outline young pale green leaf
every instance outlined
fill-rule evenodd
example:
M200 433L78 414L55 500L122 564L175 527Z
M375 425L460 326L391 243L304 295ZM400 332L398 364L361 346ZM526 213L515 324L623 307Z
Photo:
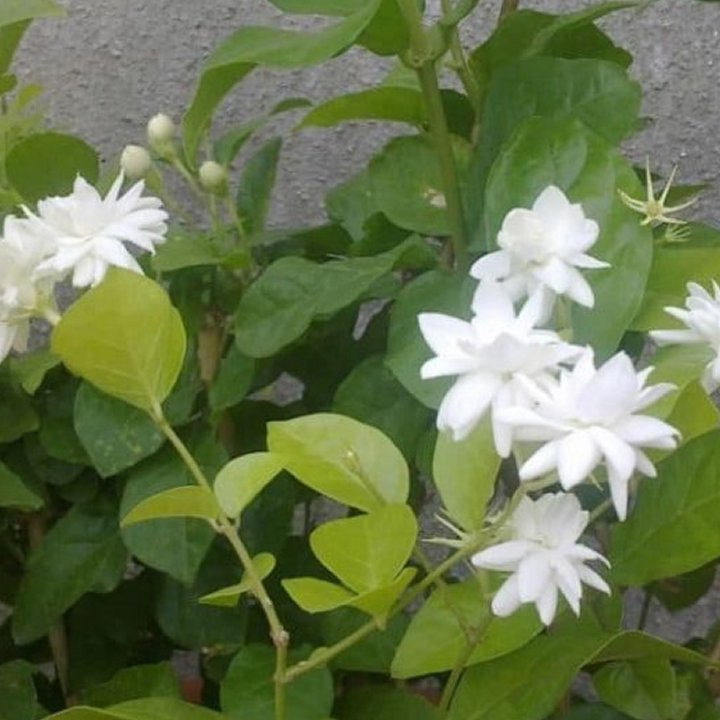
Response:
M413 580L417 572L416 568L403 568L396 579L386 585L356 595L347 605L358 609L376 618L378 624L384 626L388 614L396 602Z
M235 655L221 684L220 691L220 704L227 720L275 720L273 676L275 672L275 650L267 645L246 645ZM317 668L299 677L286 685L286 720L318 720L329 716L334 698L332 675L327 668ZM308 648L288 652L288 662L293 664L306 659L309 653Z
M638 720L664 720L675 715L676 705L676 679L674 671L668 659L664 658L651 658L641 660L612 663L604 666L593 675L593 684L601 700Z
M242 222L244 231L251 238L258 238L264 230L271 196L275 183L282 142L282 138L273 138L248 159L244 166L237 193L236 202L237 209Z
M38 510L44 506L44 501L42 497L28 487L19 476L14 473L4 464L0 462L0 507L10 508L27 511L32 510Z
M417 720L440 720L440 711L421 696L405 689L381 685L353 688L343 694L336 706L335 713L340 720Z
M49 196L65 195L72 191L74 181L79 174L92 184L97 181L99 173L99 159L96 151L79 138L54 132L33 134L17 143L6 157L5 165L9 182L20 194L27 203L33 203Z
M268 423L268 449L283 458L284 467L303 483L318 492L338 501L363 510L377 509L388 503L405 503L409 490L409 471L403 456L393 443L377 429L341 415L321 413L281 422Z
M490 421L486 419L467 438L459 442L454 441L448 433L439 433L433 459L433 479L450 519L459 524L462 529L469 531L480 529L484 523L487 503L492 496L501 460L495 449Z
M403 679L452 670L467 642L464 628L485 626L489 609L481 594L481 589L476 579L471 579L436 591L413 617L407 631L397 649L391 668L392 677ZM534 608L527 607L506 618L492 617L479 644L468 660L467 665L488 661L516 650L527 643L543 629Z
M142 501L128 512L122 519L121 526L125 527L150 520L166 518L198 518L213 521L219 517L221 510L215 497L208 489L198 486L182 486L165 491Z
M214 483L214 491L221 508L226 515L235 519L273 479L283 468L283 458L268 452L257 452L248 454L232 460L219 471Z
M154 697L128 701L103 709L79 706L73 707L47 717L47 720L226 720L225 716L206 708L187 703L179 699L171 697Z
M99 496L90 502L76 505L54 525L44 538L40 546L31 554L16 599L13 616L13 637L18 644L28 644L45 635L61 615L74 604L87 592L105 593L113 590L122 579L127 564L127 553L122 541L117 523L117 507L107 496Z
M226 587L203 596L199 599L198 603L220 607L236 607L242 594L251 591L252 587L252 582L247 573L244 573L240 583ZM252 559L255 571L261 581L271 574L276 564L276 559L271 553L260 553Z
M137 665L121 669L111 678L105 682L83 689L79 694L79 702L97 707L105 707L141 698L160 697L174 697L179 698L180 690L176 673L170 662L161 662L156 664Z
M65 14L63 7L53 0L4 0L0 6L0 27L41 17L61 16Z
M392 582L408 561L416 541L418 529L415 515L407 505L395 504L386 506L363 515L327 522L318 527L310 536L310 545L319 561L347 586L358 593L385 586Z
M682 647L639 632L623 632L612 634L570 628L565 632L542 635L513 653L468 669L461 679L448 716L450 720L541 720L550 714L567 691L576 675L585 664L623 659L664 658L699 664L708 662L705 657Z
M270 265L263 273L244 293L235 315L236 344L245 355L255 358L269 357L302 336L316 318L331 316L364 296L383 276L392 271L396 265L424 246L416 238L380 255L327 262L320 264L298 257L285 257Z
M632 322L641 302L652 258L652 238L648 228L640 226L637 215L623 204L616 191L620 188L633 196L641 195L643 190L632 168L617 151L578 120L567 118L530 118L522 124L494 165L487 185L485 199L485 237L492 243L511 208L530 208L538 195L550 184L558 186L575 202L581 203L585 214L597 222L600 229L599 239L590 251L593 256L610 263L612 268L590 271L586 276L594 292L595 304L593 310L575 305L572 310L573 342L592 345L600 358L614 353L621 338Z
M0 665L0 719L5 720L34 720L46 714L38 702L33 676L37 670L34 665L23 660L14 660Z
M134 272L113 268L102 283L85 294L70 307L54 330L52 338L52 350L73 372L108 394L156 416L160 413L160 405L168 396L182 368L186 346L186 337L181 317L172 305L165 291L155 282Z
M467 276L439 271L432 271L415 278L403 288L393 306L388 339L388 350L385 362L405 388L421 402L431 408L438 408L452 381L445 378L423 380L420 375L420 369L424 362L432 357L432 352L421 335L417 315L422 312L438 312L462 317L468 315L473 293L478 283Z
M612 565L612 576L619 585L644 585L653 580L665 578L691 571L720 556L720 527L716 521L720 510L720 490L717 479L720 469L720 431L716 430L694 439L657 465L658 477L642 482L636 504L627 521L613 527L609 558Z
M436 149L430 139L424 136L394 138L373 160L369 167L369 176L374 199L382 212L396 225L424 235L448 235L447 207ZM467 167L470 157L470 149L467 143L453 135L453 149L458 169L462 174Z
M291 578L282 580L282 586L298 606L307 612L314 613L330 611L347 605L357 596L342 586L327 581L309 577Z
M146 414L136 408L106 394L87 383L82 383L75 396L73 423L76 434L97 472L103 477L109 477L134 466L141 460L154 454L164 443L165 437Z

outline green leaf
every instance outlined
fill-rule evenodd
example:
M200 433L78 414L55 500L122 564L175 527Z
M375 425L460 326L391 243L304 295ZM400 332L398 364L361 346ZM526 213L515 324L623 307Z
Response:
M224 716L209 709L189 704L175 698L158 698L135 699L104 709L77 706L49 716L46 720L225 720Z
M13 637L18 644L27 644L45 635L63 613L88 592L106 593L115 588L122 578L126 567L127 555L118 529L116 505L106 496L100 496L90 502L72 507L45 536L40 546L31 554L17 595L13 617Z
M632 330L645 331L679 326L677 322L664 311L665 306L684 307L688 292L686 287L688 282L695 282L706 287L710 287L710 282L720 276L720 248L710 247L695 247L685 244L678 246L658 246L654 251L646 292L640 309L632 324Z
M255 361L242 354L237 346L233 343L222 360L217 373L210 387L208 397L210 408L215 412L220 412L241 402L247 395L252 385L256 365Z
M172 231L164 243L158 246L156 253L152 257L151 263L154 270L158 272L170 272L192 267L223 265L233 256L215 234L188 234Z
M492 496L501 460L495 449L490 421L486 419L467 438L459 442L453 440L452 436L443 432L439 433L433 459L433 479L450 519L459 524L462 529L470 531L481 529L485 521L487 503Z
M667 422L681 433L681 444L685 444L694 438L720 427L720 410L697 380L688 384L679 394L676 402L667 418ZM673 451L667 451L656 455L661 457Z
M160 413L160 405L169 394L182 368L185 355L186 339L181 317L171 304L166 293L159 285L145 277L130 271L112 268L102 283L85 294L71 306L53 332L52 349L74 373L89 381L104 392L156 416Z
M429 424L431 413L414 398L398 381L384 363L382 356L377 355L370 357L358 364L337 389L333 403L333 411L350 417L375 427L388 436L397 446L407 459L413 459L419 440Z
M221 684L220 701L223 712L231 720L274 720L274 693L275 651L267 645L246 645L233 659ZM327 668L318 668L302 675L286 686L286 720L315 720L329 716L334 697L332 677ZM300 650L291 650L288 655L290 665L307 658L307 653Z
M40 349L11 359L11 370L12 374L16 379L24 391L30 395L34 395L41 385L47 373L61 363L60 360L48 350Z
M593 684L601 700L638 720L663 720L674 715L676 700L676 677L668 659L658 658L628 662L610 663L593 675Z
M247 75L257 64L283 68L303 67L320 63L337 55L349 47L373 18L381 0L365 0L358 10L344 20L318 32L297 32L267 27L250 26L241 28L217 47L205 64L190 107L183 121L185 154L192 165L204 134L217 107L230 90Z
M310 536L310 546L320 562L347 586L358 593L388 585L393 581L408 561L414 547L418 531L417 522L411 509L406 505L397 504L386 506L367 514L333 521L322 524Z
M391 441L377 429L340 415L316 414L282 422L268 423L268 449L282 457L285 468L299 480L318 492L338 501L363 510L377 509L386 503L405 503L409 489L409 472L403 456Z
M23 660L13 660L0 666L0 720L34 720L45 715L45 712L38 702L33 677L36 671L35 666Z
M75 397L74 420L75 431L94 466L102 477L110 477L136 464L141 460L155 453L162 445L165 439L162 433L145 413L96 389L88 383L82 383Z
M580 344L591 344L600 358L612 354L636 314L641 301L652 257L652 240L650 232L638 223L637 215L624 206L617 193L618 187L635 196L643 192L635 173L620 154L576 119L531 118L523 123L493 167L486 189L485 234L488 239L495 239L507 212L516 207L530 207L542 190L551 184L560 187L572 201L581 203L585 214L600 225L600 237L591 250L592 255L611 264L611 269L589 271L586 277L594 291L595 303L593 310L576 306L572 308L573 341Z
M658 477L642 483L638 492L636 505L627 521L613 528L609 558L612 565L612 576L617 583L625 585L644 585L651 581L688 572L720 556L720 529L716 521L720 508L720 491L716 479L720 471L720 431L714 431L696 438L657 465Z
M468 660L467 665L488 661L516 650L527 643L543 629L534 608L526 607L507 618L492 617L488 622L489 609L476 579L473 578L434 592L412 619L392 662L392 677L404 679L451 670L466 646L465 627L487 626L481 641Z
M28 396L18 387L16 382L8 373L3 371L0 375L0 443L10 443L39 428L38 416ZM8 370L7 365L3 370Z
M221 512L216 499L210 490L199 486L184 486L171 489L150 497L137 505L122 519L121 526L125 527L138 523L150 520L166 518L191 517L215 521Z
M33 203L49 196L67 195L72 191L76 177L80 175L92 185L97 181L99 173L99 162L97 152L83 141L72 136L51 132L34 134L16 143L5 159L5 166L9 182L20 194L27 203Z
M24 511L37 510L43 507L44 503L42 497L32 490L28 488L21 478L10 470L5 464L0 463L0 507L4 507L22 510Z
M394 138L371 162L369 168L369 177L374 198L380 210L396 225L424 235L448 235L447 209L437 152L431 139L424 136ZM470 157L469 146L464 140L453 136L453 150L460 175L466 170Z
M2 6L0 6L0 27L40 17L63 16L66 12L60 5L53 0L3 0Z
M268 452L257 452L248 454L231 461L221 469L215 480L214 489L217 499L224 513L232 518L238 518L243 511L283 468L283 458Z
M256 358L269 357L300 337L317 317L329 317L364 296L380 278L392 271L394 266L419 247L417 240L404 243L390 251L377 256L334 261L319 264L297 257L285 257L270 265L263 273L244 293L235 315L236 344L245 355Z
M384 686L356 687L343 694L334 711L339 720L366 720L370 718L374 720L440 720L439 710L420 696L403 689Z
M653 583L651 591L654 597L658 599L669 611L674 612L692 606L709 591L713 584L716 572L715 562L711 562L693 571Z
M234 607L238 604L240 596L252 589L252 582L247 573L244 573L240 583L226 587L203 596L199 599L198 603L220 607ZM276 564L276 559L271 553L260 553L252 559L255 571L261 581L271 574Z
M192 583L215 535L214 531L205 521L192 518L170 518L153 522L122 528L123 540L130 551L142 562L186 584ZM142 501L158 493L172 488L195 485L195 481L174 448L167 447L160 453L134 468L129 475L125 484L119 513L121 518ZM187 439L189 449L207 476L212 477L226 460L226 454L209 433Z
M106 682L83 690L80 694L80 702L99 707L105 707L136 699L154 697L179 697L178 679L172 664L168 662L162 662L157 664L138 665L122 669Z
M304 610L311 613L325 612L349 605L357 596L346 588L331 582L309 577L282 579L282 586L294 601Z
M423 363L432 357L433 353L423 338L419 328L418 315L422 312L438 312L462 317L469 314L471 301L477 282L461 274L433 271L421 275L407 284L400 293L392 309L390 327L388 335L388 350L385 362L405 388L425 405L431 408L437 408L453 381L443 378L432 380L423 380L420 376L420 369Z
M542 635L516 651L490 662L480 664L467 670L460 682L448 716L449 720L541 720L551 713L570 685L575 676L585 664L621 659L664 658L694 663L707 662L703 656L681 647L638 632L609 634L578 632L576 628L570 628L564 633Z
M242 221L244 230L250 238L256 238L264 231L271 195L275 182L278 163L282 146L282 138L273 138L248 159L244 166L238 189L236 201L237 209Z

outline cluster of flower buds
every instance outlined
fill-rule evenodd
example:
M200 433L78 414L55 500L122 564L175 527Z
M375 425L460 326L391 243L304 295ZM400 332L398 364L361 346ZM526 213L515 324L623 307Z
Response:
M646 385L652 367L637 373L630 358L621 351L597 368L592 348L570 344L554 329L546 328L558 303L574 302L592 309L595 295L581 271L608 268L608 263L586 254L599 238L599 224L586 217L581 205L571 203L559 187L549 186L537 197L531 209L517 208L507 213L496 241L500 249L481 257L471 268L471 275L480 281L472 302L470 321L433 312L419 315L420 331L436 356L422 365L422 377L458 376L442 401L437 418L438 428L462 440L489 413L497 453L506 458L520 442L525 451L530 444L531 453L518 467L521 482L544 478L568 491L586 481L598 482L595 472L601 467L619 520L626 519L630 481L635 473L654 477L655 469L646 449L673 449L679 433L668 423L641 412L674 388L670 384ZM577 542L589 519L575 496L562 493L523 500L502 532L510 531L510 540L477 553L472 560L477 567L513 573L492 601L495 614L508 615L524 603L535 603L543 623L549 624L555 615L559 591L577 614L582 582L607 592L607 584L584 563L604 558ZM703 333L691 322L693 339Z

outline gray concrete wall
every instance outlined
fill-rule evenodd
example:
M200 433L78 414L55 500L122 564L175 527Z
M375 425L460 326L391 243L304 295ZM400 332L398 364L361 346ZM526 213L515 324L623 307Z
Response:
M50 121L87 138L109 158L115 157L126 143L143 141L146 118L161 110L179 118L189 98L202 61L219 41L241 24L283 23L289 27L309 26L311 18L286 19L266 0L60 0L69 12L69 19L39 21L32 27L19 56L23 76L34 78L47 88ZM720 5L689 0L658 0L643 12L621 12L603 22L616 41L637 55L633 72L646 88L645 114L653 119L651 127L627 145L630 155L639 161L649 152L655 164L666 171L679 160L681 181L715 181L720 171L720 93L717 89L720 64ZM306 131L290 136L282 160L273 216L275 222L291 225L321 217L323 192L348 176L382 145L390 130L377 125L365 124L324 131ZM258 72L250 76L229 102L219 121L225 125L241 122L272 105L279 96L305 96L315 100L374 84L386 70L387 64L366 52L352 51L349 56L306 71L287 73ZM484 0L467 29L465 41L474 42L486 35L494 21L499 0ZM586 0L527 0L522 6L554 11L591 4ZM704 214L720 222L720 193L713 187L703 203ZM290 119L276 123L276 129L290 129Z

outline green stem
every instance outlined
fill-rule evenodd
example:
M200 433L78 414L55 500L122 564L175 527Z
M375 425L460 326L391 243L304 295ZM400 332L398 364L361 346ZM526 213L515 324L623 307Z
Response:
M498 19L498 25L508 16L517 10L519 6L519 0L503 0L501 8Z
M643 630L645 627L648 618L653 596L652 592L649 590L645 590L644 596L637 628L639 630Z
M435 62L425 30L422 15L415 0L398 0L398 4L406 20L410 34L411 45L409 60L416 72L423 92L431 135L438 155L447 215L450 226L456 265L460 271L466 270L469 264L467 253L467 242L459 179L449 131L443 105L435 67Z
M475 111L478 115L482 102L482 93L473 73L470 68L461 42L458 27L454 25L450 32L450 51L458 76ZM447 14L452 10L452 5L451 0L442 0L442 6L443 12Z
M474 636L468 639L457 659L443 690L438 707L440 717L444 719L447 715L451 701L454 695L463 672L483 635L483 630L475 631Z
M588 525L592 524L595 520L604 514L613 504L612 499L606 499L592 510L589 516Z

